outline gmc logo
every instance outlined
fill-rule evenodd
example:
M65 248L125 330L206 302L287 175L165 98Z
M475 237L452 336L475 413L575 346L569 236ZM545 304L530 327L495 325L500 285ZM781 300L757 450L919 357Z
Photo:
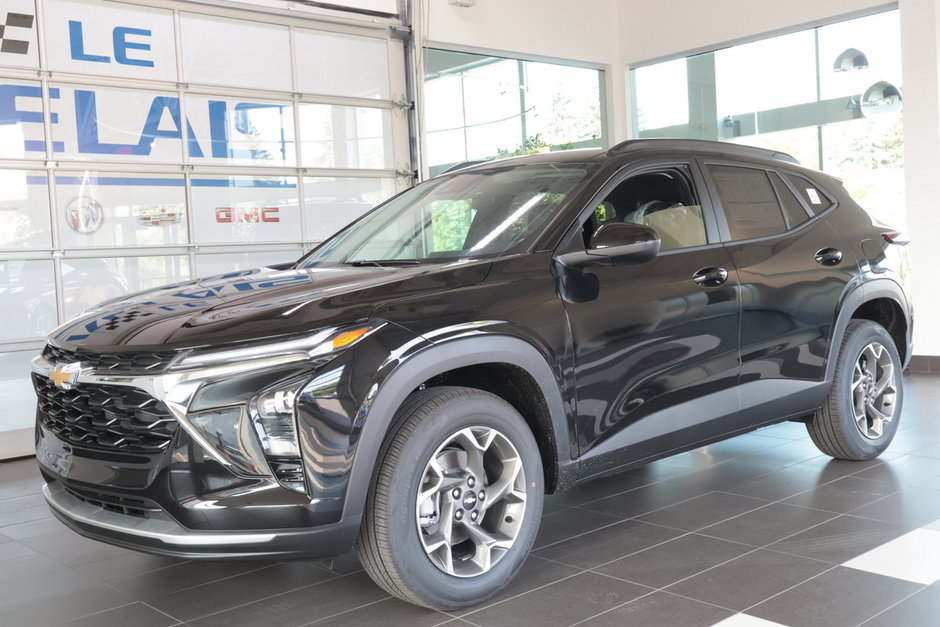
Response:
M280 209L276 207L252 208L248 209L226 207L219 207L215 209L215 219L217 223L255 223L259 222L270 223L275 223L280 221L278 214Z

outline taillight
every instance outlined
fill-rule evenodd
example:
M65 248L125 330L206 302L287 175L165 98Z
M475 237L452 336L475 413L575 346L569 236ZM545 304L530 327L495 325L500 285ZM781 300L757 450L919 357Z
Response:
M898 231L896 232L887 232L882 234L882 236L888 243L900 245L906 245L910 243L910 239L907 233Z

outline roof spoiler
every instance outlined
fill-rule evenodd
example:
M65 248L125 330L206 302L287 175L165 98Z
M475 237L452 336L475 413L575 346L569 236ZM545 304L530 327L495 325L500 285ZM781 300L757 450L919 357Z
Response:
M725 142L675 138L654 138L649 139L635 139L622 142L607 150L609 155L625 154L637 150L646 149L689 150L706 150L714 152L737 155L759 155L769 159L778 160L800 165L798 160L786 152Z

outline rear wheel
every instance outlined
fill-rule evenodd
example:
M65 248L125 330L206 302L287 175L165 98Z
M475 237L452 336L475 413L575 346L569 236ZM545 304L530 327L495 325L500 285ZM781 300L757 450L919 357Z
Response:
M478 603L502 589L520 568L533 544L540 520L543 497L541 460L535 440L525 421L511 405L491 394L470 388L440 387L420 391L408 399L398 414L398 428L385 451L378 474L369 495L357 545L360 560L371 577L388 592L410 602L438 609L456 609Z
M807 427L813 441L821 451L836 458L850 460L865 460L875 458L888 447L898 427L903 395L901 362L892 339L886 330L874 321L854 320L848 326L841 346L831 390L824 405Z

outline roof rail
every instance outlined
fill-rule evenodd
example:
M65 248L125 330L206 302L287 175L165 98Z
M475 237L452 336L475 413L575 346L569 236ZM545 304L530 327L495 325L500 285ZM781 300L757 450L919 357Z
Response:
M481 160L473 160L461 162L453 165L447 168L438 174L445 174L450 173L467 168L484 163L485 163L491 159L483 159Z
M620 143L607 150L609 155L625 154L636 150L661 148L659 149L678 150L686 149L695 150L706 150L728 154L759 155L769 159L784 161L799 165L799 161L791 155L786 152L726 142L676 138L649 138L628 140Z

